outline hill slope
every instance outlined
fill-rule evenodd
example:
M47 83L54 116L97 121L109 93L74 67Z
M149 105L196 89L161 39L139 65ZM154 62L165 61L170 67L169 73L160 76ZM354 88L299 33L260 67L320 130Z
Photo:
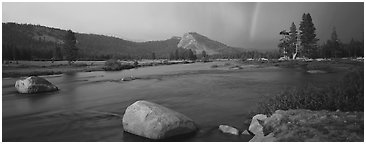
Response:
M52 57L56 47L61 47L64 42L64 37L67 31L64 30L37 25L25 24L7 23L3 23L3 41L4 59L13 59L14 56L17 59L28 59L31 57L34 59L49 59ZM170 52L176 51L180 38L175 37L165 40L158 41L138 42L129 41L114 37L101 35L91 34L76 33L77 45L79 49L79 53L82 58L105 59L115 56L121 58L150 58L153 52L155 53L157 57L168 57ZM14 53L18 53L17 57Z
M241 49L231 47L211 39L194 32L184 34L183 38L177 37L173 37L169 39L157 41L137 42L130 41L119 38L109 36L93 34L76 33L77 45L79 52L80 58L85 60L108 59L113 57L125 59L146 58L151 58L153 53L155 54L156 58L168 58L170 54L179 49L178 47L185 49L192 49L196 54L200 54L204 49L208 55L221 54L230 54L237 53ZM32 59L49 59L56 56L57 51L61 51L63 54L62 46L64 42L64 37L67 31L65 30L37 25L9 23L3 23L3 58L8 60L15 59L31 60Z

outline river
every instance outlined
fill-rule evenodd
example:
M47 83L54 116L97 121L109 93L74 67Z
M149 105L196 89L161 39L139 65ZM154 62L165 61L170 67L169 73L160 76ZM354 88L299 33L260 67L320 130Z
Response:
M217 129L220 124L230 125L242 130L248 127L244 122L248 117L248 113L256 107L260 101L274 95L285 88L303 85L307 83L326 84L340 77L340 73L318 74L308 74L300 69L290 69L274 67L256 68L248 66L240 70L230 70L226 68L210 68L214 64L223 65L224 62L215 62L211 63L200 63L146 67L116 72L106 72L102 71L92 72L83 72L49 76L44 77L58 87L61 91L37 94L18 94L14 86L16 78L2 78L2 111L3 141L136 141L150 141L123 131L121 120L125 110L128 106L138 100L147 100L162 105L186 115L194 120L198 125L200 129L197 133L191 136L173 139L167 141L204 141L208 142L233 141L247 141L252 137L243 135L239 136L224 134ZM133 76L139 79L131 81L119 81L126 76Z

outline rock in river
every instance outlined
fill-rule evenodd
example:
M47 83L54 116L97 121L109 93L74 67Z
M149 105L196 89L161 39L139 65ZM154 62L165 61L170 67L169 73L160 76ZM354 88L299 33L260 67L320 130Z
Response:
M174 136L191 133L197 130L196 124L191 119L186 116L182 114L165 107L148 101L141 100L134 103L127 108L123 117L122 122L125 131L137 135L152 139L162 139Z
M235 135L239 135L239 131L235 128L230 126L225 125L221 125L218 127L220 128L218 129L224 133L232 134Z
M320 70L308 70L307 72L311 74L323 74L328 72L321 70Z
M129 77L125 77L120 80L122 81L131 81L137 79L135 77L131 76Z
M45 79L40 77L34 76L32 76L25 79L21 79L16 81L15 86L15 87L19 93L37 93L44 92L57 91L58 89L58 87L57 87Z

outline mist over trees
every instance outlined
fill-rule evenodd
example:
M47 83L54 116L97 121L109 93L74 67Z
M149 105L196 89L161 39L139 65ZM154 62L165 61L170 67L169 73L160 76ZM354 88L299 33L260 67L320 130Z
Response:
M329 40L327 40L327 42L320 46L319 52L319 56L327 58L332 58L351 57L362 57L364 56L363 52L364 53L363 43L359 41L352 39L347 43L343 43L339 38L338 40L338 36L336 32L336 28L333 28L333 31L331 35Z

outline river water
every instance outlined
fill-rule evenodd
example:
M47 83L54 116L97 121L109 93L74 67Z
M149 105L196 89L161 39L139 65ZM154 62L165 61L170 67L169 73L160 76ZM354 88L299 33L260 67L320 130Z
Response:
M49 76L44 77L58 87L61 91L37 94L18 94L14 86L16 78L2 78L2 111L3 141L150 141L123 131L121 120L125 110L128 106L138 100L147 100L162 105L186 115L194 120L201 129L193 135L170 139L168 141L247 141L252 137L243 135L239 136L224 134L218 130L218 125L223 124L233 126L242 131L249 126L243 122L248 118L248 113L256 107L260 101L272 96L286 88L303 85L307 83L322 84L327 84L340 77L341 73L317 74L308 74L300 69L289 69L273 67L259 68L248 66L240 70L231 70L227 68L210 68L213 64L223 65L223 62L201 63L147 67L116 72L83 72ZM133 76L139 79L131 81L119 81L126 76Z

